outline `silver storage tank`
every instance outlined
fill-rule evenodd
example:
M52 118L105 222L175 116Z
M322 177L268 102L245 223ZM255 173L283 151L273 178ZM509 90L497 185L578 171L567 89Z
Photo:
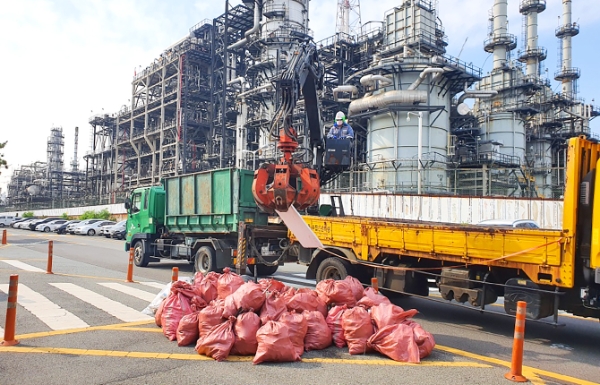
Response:
M385 91L398 96L398 103L391 101L388 106L397 104L407 106L400 111L389 112L385 110L369 119L367 137L368 161L373 169L371 187L394 191L417 193L418 177L418 144L419 118L414 110L416 105L422 112L422 152L421 156L423 167L421 173L422 193L447 192L446 164L449 124L450 97L440 86L443 75L434 80L434 86L429 85L433 75L427 75L426 79L413 91L407 89L427 67L427 65L414 66L414 71L394 74L395 87L388 86ZM411 92L425 94L425 102L416 104L404 103L411 98ZM406 120L410 110L410 121Z

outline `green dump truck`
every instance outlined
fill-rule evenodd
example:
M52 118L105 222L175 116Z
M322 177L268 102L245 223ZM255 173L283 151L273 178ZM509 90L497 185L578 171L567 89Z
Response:
M252 194L253 172L249 170L226 168L167 178L162 181L162 185L138 188L133 191L125 203L128 214L125 250L134 249L134 262L137 266L144 267L163 258L185 260L194 265L196 271L202 272L217 271L235 264L242 274L246 271L246 263L251 273L259 275L267 275L275 273L288 247L287 227L276 223L270 223L268 214L263 212L257 207ZM239 259L244 265L237 263L238 252L245 257Z

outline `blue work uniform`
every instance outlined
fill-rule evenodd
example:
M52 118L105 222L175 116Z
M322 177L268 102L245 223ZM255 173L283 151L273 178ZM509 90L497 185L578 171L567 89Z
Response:
M336 139L340 139L347 138L354 139L354 133L352 128L349 124L345 122L340 125L338 125L336 121L329 131L327 138Z

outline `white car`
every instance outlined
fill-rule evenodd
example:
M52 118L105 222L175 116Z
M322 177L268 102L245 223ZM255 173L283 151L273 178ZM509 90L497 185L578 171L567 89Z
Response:
M82 235L86 235L93 236L99 234L102 226L110 225L114 225L116 223L113 221L106 221L100 220L93 223L84 224L80 223L76 228L75 226L74 234Z
M29 229L29 227L28 227L31 222L35 220L39 220L39 218L34 218L36 219L31 219L22 221L15 224L14 224L13 228L24 229Z
M66 233L73 234L74 234L75 230L77 227L95 223L100 221L104 221L101 219L88 219L83 221L75 222L73 223L68 225L66 229Z
M117 231L119 231L125 229L127 220L123 220L111 226L105 228L103 235L108 238L111 238L113 234Z
M37 231L50 232L55 230L63 224L69 221L64 219L58 219L60 220L55 220L45 223L37 225L35 229Z
M534 221L529 219L515 220L492 219L482 221L477 224L478 226L501 227L524 228L538 229L541 227Z

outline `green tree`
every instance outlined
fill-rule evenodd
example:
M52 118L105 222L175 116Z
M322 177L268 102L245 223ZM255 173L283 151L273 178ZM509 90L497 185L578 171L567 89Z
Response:
M35 216L33 214L33 212L29 211L28 212L24 212L22 215L22 217L27 218Z
M4 154L0 151L0 171L3 165L4 168L8 168L7 163L7 162L4 158ZM6 141L4 142L0 142L0 150L1 150L4 148L7 143ZM1 175L1 171L0 173Z

